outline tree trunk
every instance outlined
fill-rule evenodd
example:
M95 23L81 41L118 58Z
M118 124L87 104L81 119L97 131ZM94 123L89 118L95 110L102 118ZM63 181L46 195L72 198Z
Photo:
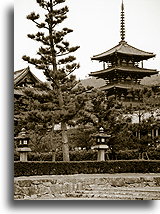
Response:
M56 146L54 140L53 142L54 134L54 123L52 120L52 125L50 135L50 147L52 154L52 161L55 161L56 150L57 144Z
M138 131L138 138L140 141L141 138L141 134L139 129Z
M63 157L63 161L70 161L69 156L69 148L68 141L67 128L66 123L62 122L61 125L62 136L62 140L63 146L62 144Z
M69 149L68 142L67 127L66 122L62 121L61 123L62 139L62 145L63 157L63 161L69 161ZM61 109L61 110L63 114L65 110L64 107L64 102L62 94L60 87L58 90L59 106Z

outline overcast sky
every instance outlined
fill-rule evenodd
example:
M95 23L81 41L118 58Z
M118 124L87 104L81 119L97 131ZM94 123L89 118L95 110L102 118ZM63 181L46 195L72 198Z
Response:
M102 69L102 64L95 61L92 62L90 58L111 48L119 43L120 39L120 20L121 4L122 0L67 0L66 3L70 10L68 14L68 17L65 21L65 26L74 30L67 39L73 45L79 45L80 49L76 52L77 62L79 62L81 66L75 73L78 78L86 78L90 72ZM148 60L144 65L145 67L160 70L160 4L160 0L123 0L125 8L126 37L125 39L129 44L145 51L156 53L156 58ZM39 44L27 37L27 34L39 31L31 21L26 19L26 15L33 11L37 12L41 12L35 0L15 0L15 11L14 16L15 20L14 33L14 38L15 42L14 47L15 54L14 55L14 71L27 67L29 65L34 74L36 74L42 81L44 78L41 71L37 71L34 67L21 59L23 55L27 55L34 57L37 50L38 50Z

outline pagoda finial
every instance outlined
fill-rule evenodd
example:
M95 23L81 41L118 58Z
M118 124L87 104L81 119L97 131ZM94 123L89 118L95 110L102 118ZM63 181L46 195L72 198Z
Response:
M123 0L122 0L121 9L121 25L120 32L121 40L124 41L125 39L125 22L124 17L125 19L124 11L124 7Z

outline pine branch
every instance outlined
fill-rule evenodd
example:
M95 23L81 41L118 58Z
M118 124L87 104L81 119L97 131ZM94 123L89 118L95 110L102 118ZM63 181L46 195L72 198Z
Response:
M74 52L80 48L80 46L75 46L77 47L68 48L66 52L60 52L62 51L58 52L57 53L57 57L58 57L62 56L67 55L72 52ZM60 53L61 53L61 54L60 55Z
M38 19L39 19L40 15L39 17L39 14L35 14L35 12L33 12L29 14L26 18L32 20L30 21L34 21Z
M89 86L86 90L76 93L76 95L79 95L85 93L91 92L91 89L93 89L92 85L90 88Z
M76 57L72 56L68 56L68 57L61 59L56 63L59 65L70 63L76 60Z
M66 80L67 82L67 77L73 73L75 69L71 71L67 74L65 76L61 81L61 83L65 83ZM74 87L75 87L75 86L74 85Z

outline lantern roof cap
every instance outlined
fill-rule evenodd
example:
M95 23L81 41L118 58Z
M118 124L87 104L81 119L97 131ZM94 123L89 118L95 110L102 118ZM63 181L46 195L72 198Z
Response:
M111 135L104 132L104 128L102 127L99 128L99 133L94 134L91 136L98 138L99 137L110 138L111 136Z
M104 137L108 138L112 136L111 135L106 133L99 133L91 135L94 137Z
M26 129L24 128L22 128L20 133L19 133L17 137L14 138L17 139L26 139L27 138L28 140L29 137L27 133L26 134Z
M105 128L101 127L99 128L99 132L104 133L104 129Z

